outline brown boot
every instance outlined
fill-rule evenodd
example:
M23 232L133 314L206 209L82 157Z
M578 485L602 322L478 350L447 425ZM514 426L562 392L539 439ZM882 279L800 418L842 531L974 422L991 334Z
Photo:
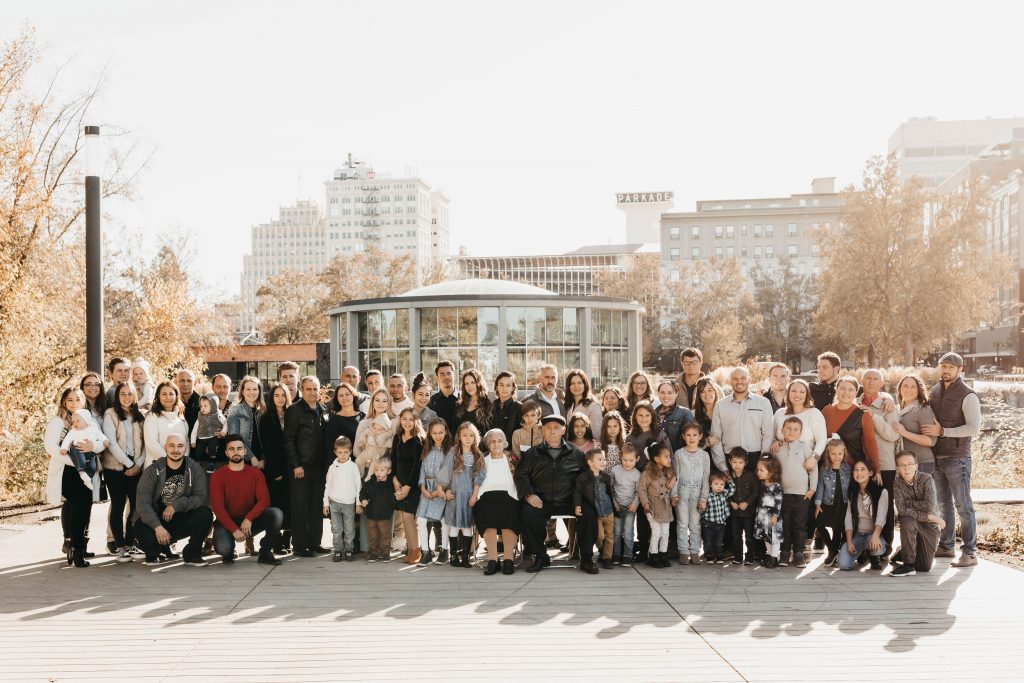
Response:
M408 551L404 560L404 563L410 565L414 565L418 563L421 557L421 550L418 548L412 548L408 550Z

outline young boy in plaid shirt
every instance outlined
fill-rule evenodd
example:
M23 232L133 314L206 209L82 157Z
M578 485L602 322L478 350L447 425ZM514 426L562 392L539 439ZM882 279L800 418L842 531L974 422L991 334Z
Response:
M704 546L705 561L715 564L722 563L724 534L730 511L729 500L735 489L735 484L722 473L714 472L709 476L710 488L706 506L702 514L702 526Z

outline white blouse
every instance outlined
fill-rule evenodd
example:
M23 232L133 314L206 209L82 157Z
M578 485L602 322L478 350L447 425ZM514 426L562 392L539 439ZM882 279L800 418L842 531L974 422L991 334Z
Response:
M514 482L512 473L506 456L496 459L489 454L484 457L485 467L485 477L479 488L478 493L481 497L484 493L491 491L505 491L514 499L518 500L517 490Z

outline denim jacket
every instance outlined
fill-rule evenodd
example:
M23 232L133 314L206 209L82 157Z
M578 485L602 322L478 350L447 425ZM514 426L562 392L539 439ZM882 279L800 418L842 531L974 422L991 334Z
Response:
M816 505L833 505L836 488L836 478L830 462L819 468L819 476L814 501ZM847 503L852 471L850 465L844 462L840 468L840 488L843 504Z
M252 457L251 447L253 431L258 428L253 418L253 411L248 405L243 402L234 404L228 409L227 420L226 433L231 434L239 434L242 438L246 447L246 454L245 459L247 463Z
M675 452L683 447L682 429L686 425L694 421L693 413L688 409L682 408L676 404L668 413L665 417L661 419L660 427L665 433L669 440L672 451Z

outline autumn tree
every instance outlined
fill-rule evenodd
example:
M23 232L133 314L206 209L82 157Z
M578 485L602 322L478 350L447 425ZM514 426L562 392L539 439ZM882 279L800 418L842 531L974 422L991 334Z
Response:
M817 289L813 275L799 273L790 259L784 256L779 259L778 269L770 269L760 266L753 268L749 273L752 289L749 305L742 315L747 324L745 329L746 355L750 357L764 357L788 363L811 354L813 330L812 325L814 313L817 307Z
M987 194L976 182L959 192L939 197L925 193L917 181L901 183L895 158L874 157L867 162L860 187L850 186L842 194L842 212L838 223L818 235L823 260L820 281L820 303L814 323L828 333L845 341L847 346L865 351L869 365L890 363L897 358L911 366L920 351L932 349L952 335L975 327L982 321L992 319L996 311L994 292L1001 286L1009 286L1011 267L1007 259L991 251L985 233Z

